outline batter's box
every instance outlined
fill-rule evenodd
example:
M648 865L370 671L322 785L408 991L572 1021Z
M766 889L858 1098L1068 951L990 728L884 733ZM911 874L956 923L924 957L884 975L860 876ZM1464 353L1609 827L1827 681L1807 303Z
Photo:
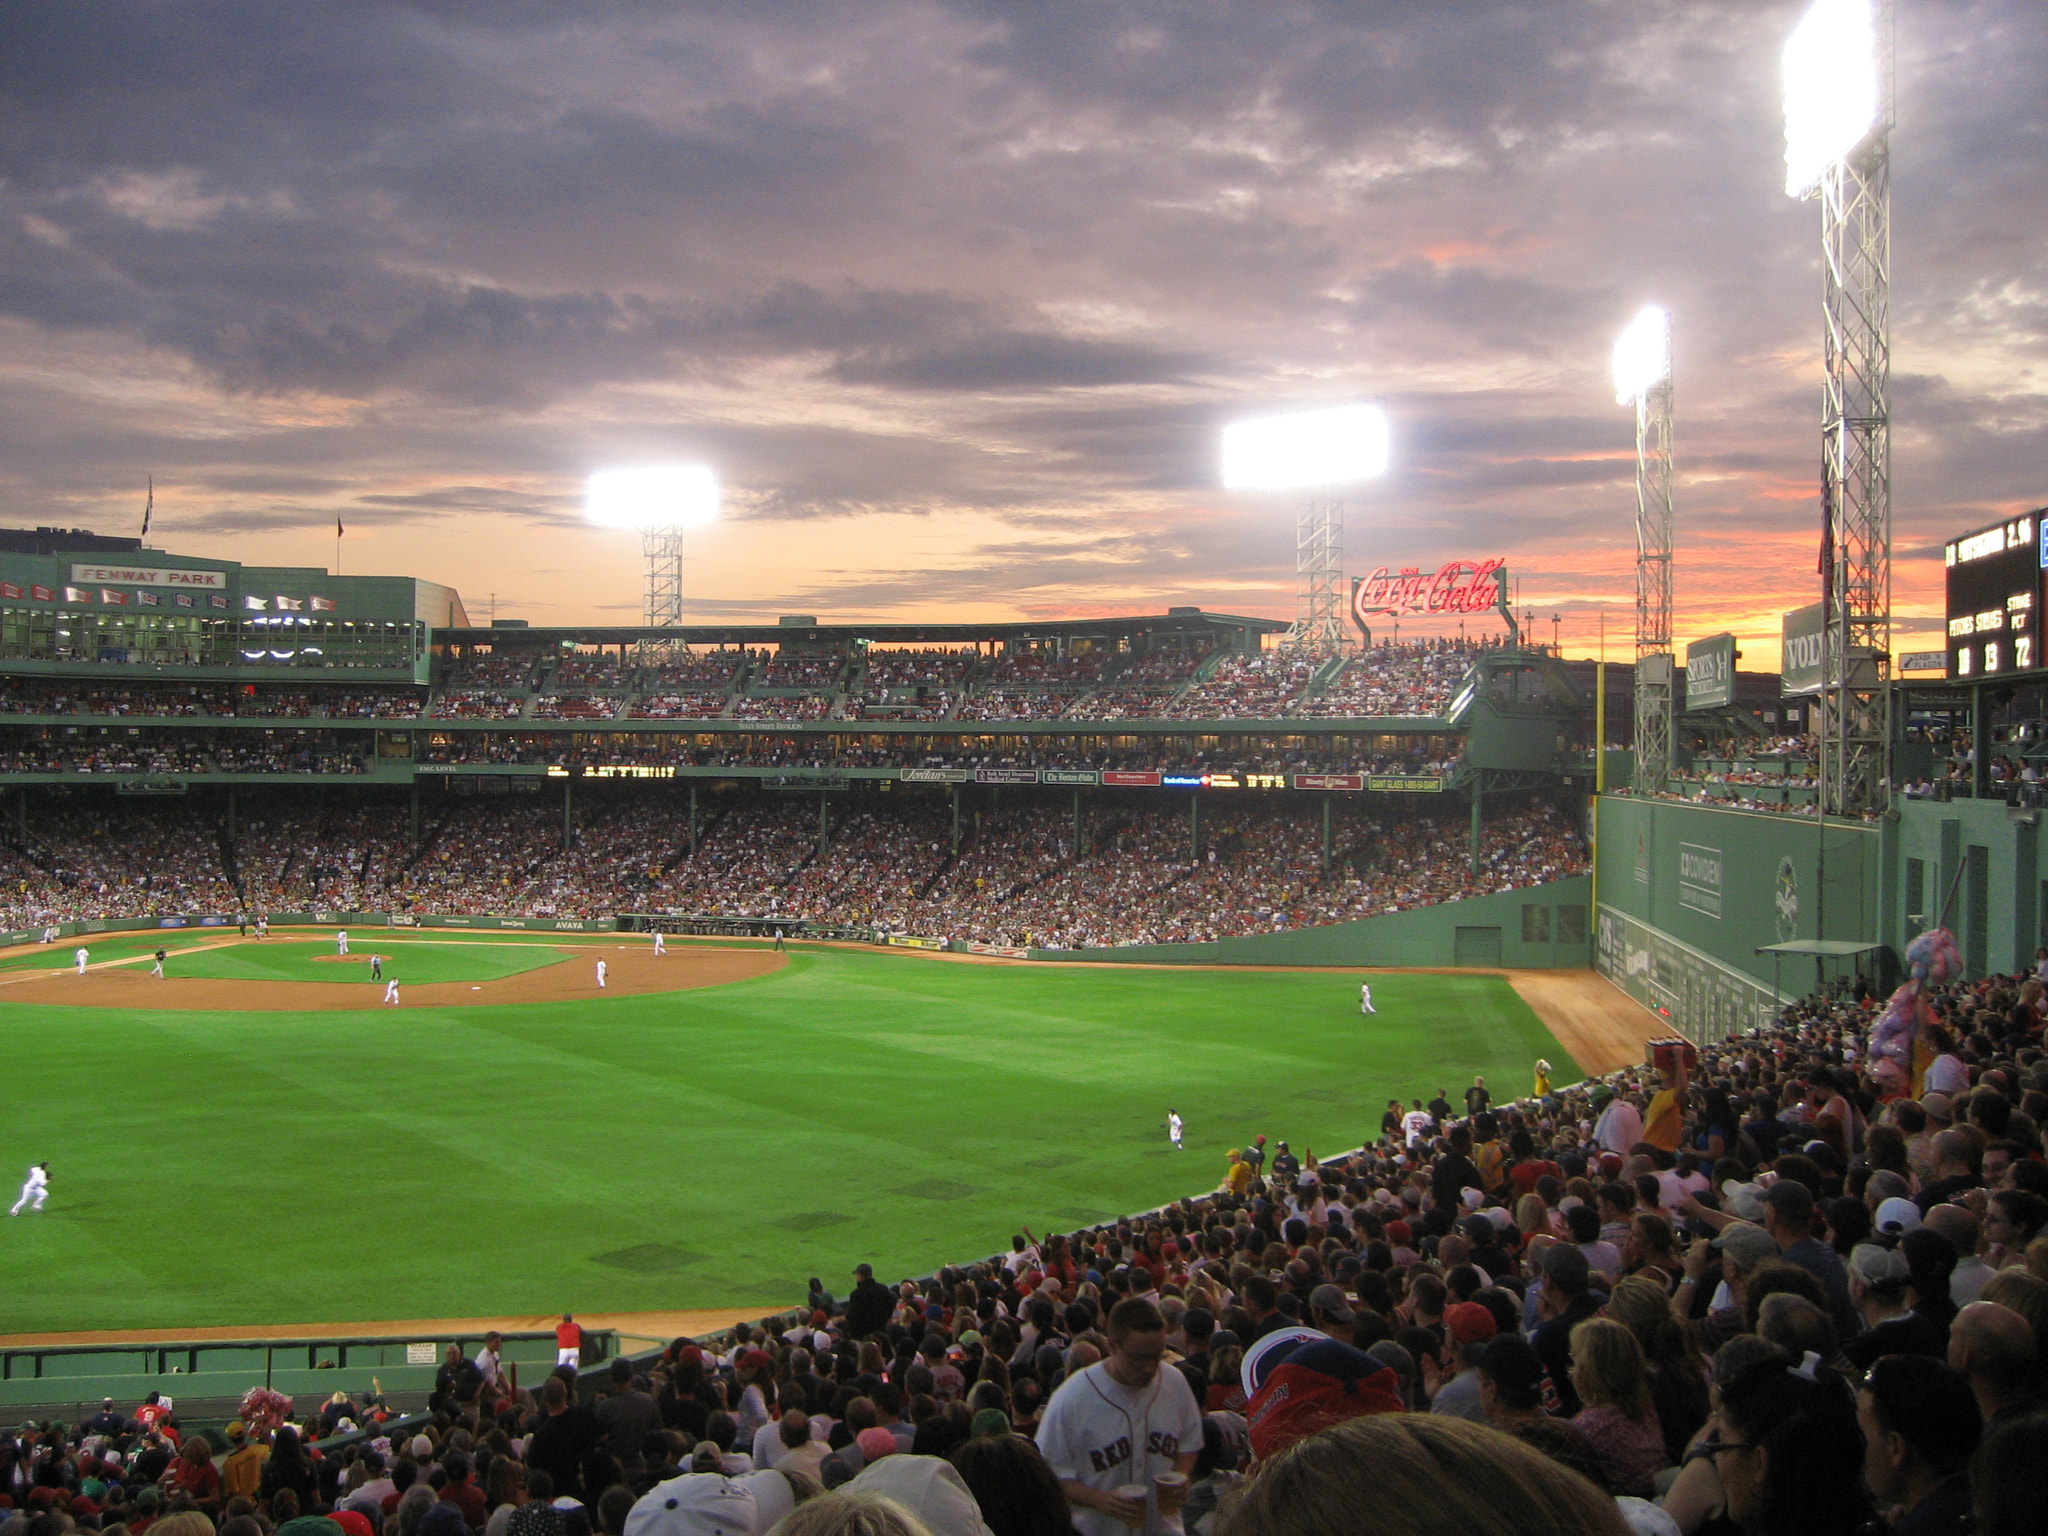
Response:
M893 1192L899 1195L933 1201L957 1201L984 1192L983 1187L937 1179L928 1179L900 1188Z
M594 1256L594 1262L638 1274L660 1274L672 1272L689 1264L700 1261L704 1256L673 1245L649 1243Z
M831 1227L854 1220L851 1215L827 1211L819 1212L799 1213L767 1223L786 1230L802 1232Z

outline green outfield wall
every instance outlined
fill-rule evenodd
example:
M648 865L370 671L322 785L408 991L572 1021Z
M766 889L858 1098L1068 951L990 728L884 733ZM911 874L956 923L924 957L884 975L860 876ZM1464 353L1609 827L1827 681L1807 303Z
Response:
M1312 966L1364 966L1577 968L1589 965L1588 907L1591 891L1590 877L1580 876L1518 890L1327 925L1197 943L1123 946L1078 950L1031 950L1032 959L1129 963Z

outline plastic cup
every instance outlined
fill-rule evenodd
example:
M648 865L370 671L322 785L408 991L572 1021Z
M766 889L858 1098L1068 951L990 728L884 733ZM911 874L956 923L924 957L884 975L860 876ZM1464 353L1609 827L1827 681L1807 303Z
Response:
M1127 1522L1129 1529L1135 1532L1143 1529L1146 1522L1146 1501L1150 1491L1146 1484L1133 1483L1120 1486L1115 1491L1117 1497L1134 1502L1139 1506L1139 1514L1135 1520Z
M1183 1506L1188 1493L1189 1479L1186 1474L1176 1471L1164 1471L1154 1475L1153 1486L1162 1515L1173 1514Z

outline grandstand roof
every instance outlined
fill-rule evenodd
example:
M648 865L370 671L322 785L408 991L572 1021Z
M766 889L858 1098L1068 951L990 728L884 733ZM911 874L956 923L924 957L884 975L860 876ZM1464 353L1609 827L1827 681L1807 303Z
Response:
M885 644L961 644L1059 636L1105 638L1228 630L1263 635L1283 633L1290 625L1281 620L1203 612L1194 608L1176 608L1162 615L993 623L765 623L694 625L669 628L636 626L482 627L436 629L434 638L444 644L623 645L649 641L694 645L775 645L793 641L818 643L864 641Z

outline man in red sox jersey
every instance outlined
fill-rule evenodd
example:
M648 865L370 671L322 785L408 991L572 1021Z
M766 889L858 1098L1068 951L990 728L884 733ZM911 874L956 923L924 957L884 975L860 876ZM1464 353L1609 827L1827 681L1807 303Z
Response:
M1129 1485L1150 1486L1159 1472L1190 1473L1202 1440L1202 1413L1183 1374L1159 1369L1166 1346L1164 1318L1152 1303L1133 1297L1118 1304L1109 1314L1110 1357L1067 1378L1050 1399L1037 1435L1038 1445L1074 1509L1074 1524L1081 1536L1131 1536L1134 1528L1145 1536L1174 1536L1182 1530L1178 1507L1162 1508L1155 1493L1140 1507L1117 1496L1116 1489Z

